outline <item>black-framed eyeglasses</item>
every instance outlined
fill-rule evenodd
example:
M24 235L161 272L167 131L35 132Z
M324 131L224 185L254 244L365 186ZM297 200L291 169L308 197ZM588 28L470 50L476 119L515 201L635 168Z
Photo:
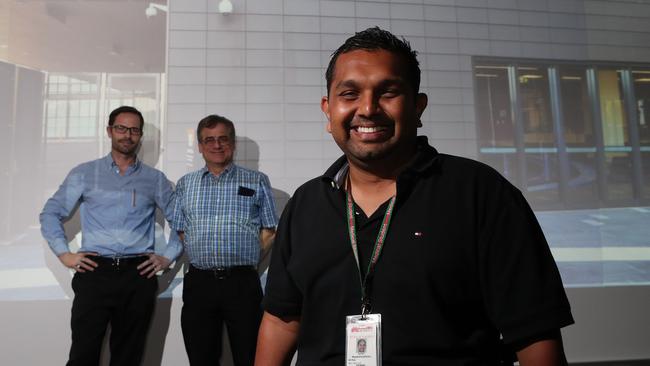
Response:
M120 134L126 134L128 130L133 135L142 135L143 130L141 128L137 127L127 127L122 125L116 124L109 126L113 129L112 130Z
M213 145L217 143L217 142L222 146L227 146L231 144L231 140L229 136L217 136L219 137L212 136L208 136L203 139L202 142L205 145Z

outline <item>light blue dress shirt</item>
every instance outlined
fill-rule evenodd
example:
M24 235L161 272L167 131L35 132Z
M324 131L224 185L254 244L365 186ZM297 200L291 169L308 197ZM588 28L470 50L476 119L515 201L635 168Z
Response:
M205 168L185 175L177 183L174 215L171 228L185 233L185 249L191 263L198 268L207 269L224 266L257 265L260 253L260 228L276 228L277 222L272 192L268 177L263 173L247 169L231 163L222 173L216 176Z
M119 170L110 153L103 158L81 164L71 171L57 191L46 203L40 217L42 235L57 256L70 251L64 231L63 224L79 203L82 229L82 237L81 252L95 252L102 256L113 257L122 257L154 252L155 218L156 205L161 209L168 221L172 218L174 203L174 196L171 184L163 173L139 161L129 167L123 176L119 174ZM182 253L182 244L173 229L169 241L163 253L158 253L173 261Z

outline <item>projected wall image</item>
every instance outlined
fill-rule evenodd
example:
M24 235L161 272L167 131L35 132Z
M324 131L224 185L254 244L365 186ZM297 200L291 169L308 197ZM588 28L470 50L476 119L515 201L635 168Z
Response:
M332 52L352 33L377 25L407 39L418 53L422 74L420 89L429 96L420 131L438 151L479 160L495 168L521 190L535 211L563 277L577 324L562 330L569 363L650 358L647 345L650 272L650 18L650 3L642 1L566 0L231 0L233 12L222 15L215 0L29 0L4 0L0 2L0 306L2 317L0 354L13 365L64 364L70 340L71 272L60 263L41 236L38 216L44 204L75 165L107 155L110 147L105 128L110 110L125 103L143 111L145 124L139 159L163 171L172 182L203 165L195 136L197 122L213 112L234 120L238 130L236 162L268 174L279 210L299 185L324 172L342 153L328 132L319 103L325 91L324 72ZM180 324L183 261L159 277L160 293L145 365L187 365ZM82 238L78 211L64 223L71 250L78 250ZM156 247L164 246L168 228L161 218L156 227Z
M650 184L650 127L646 120L650 91L650 70L636 65L586 65L575 62L537 62L499 59L477 58L474 65L479 158L494 167L520 188L535 210L559 265L566 286L590 286L650 283L650 230L646 224L650 218L649 198Z
M69 273L54 259L38 231L38 214L43 204L73 166L108 153L104 128L109 110L121 104L135 105L144 112L147 125L140 157L147 163L163 169L172 180L202 163L191 140L197 119L208 113L227 113L239 123L241 137L257 147L256 159L251 159L248 149L240 149L239 156L257 168L255 160L272 157L267 165L259 166L285 194L290 194L305 178L296 170L308 170L312 177L340 153L322 127L318 99L322 93L322 61L315 54L328 58L329 46L294 45L301 35L311 42L314 34L291 28L271 34L253 30L243 37L230 39L229 27L242 27L237 17L219 18L214 10L205 14L193 5L179 11L191 18L186 29L177 23L167 46L165 12L147 18L144 4L129 3L118 6L105 1L80 4L73 12L69 3L48 2L45 8L33 2L11 2L5 12L13 19L0 32L7 47L0 47L0 112L5 133L0 136L4 163L0 187L0 299L10 300L70 298ZM596 64L576 61L467 57L470 83L447 76L461 67L455 32L443 35L443 25L456 24L445 20L436 23L442 33L424 37L406 35L420 51L423 68L423 91L431 95L422 133L428 135L439 150L477 158L494 167L522 190L535 210L557 260L567 287L650 283L650 251L648 221L650 213L650 67L622 62ZM116 29L113 38L99 35L64 41L58 49L49 43L65 28L73 29L64 37L80 36L95 22L101 22L106 11L116 16L126 14L138 30ZM275 68L265 66L263 57L252 57L243 61L217 57L222 52L235 56L250 48L253 56L277 45L301 55ZM316 165L300 160L300 169L286 168L295 166L294 146L309 146L309 156L319 159ZM66 225L72 248L77 248L81 237L75 216ZM477 132L450 137L440 125L459 132L461 121ZM164 296L180 294L180 273L172 278ZM281 131L270 137L259 135L271 123ZM207 97L200 93L231 88L233 92ZM256 36L270 37L276 34L281 42L256 42ZM43 24L41 32L27 32L25 24ZM301 91L299 101L287 100L291 88ZM282 120L266 121L274 110L281 110ZM199 27L201 18L209 34L201 39ZM446 117L463 108L463 118ZM169 47L171 65L166 65L165 47ZM161 222L158 237L161 245L165 228ZM165 114L169 109L174 121L168 125ZM206 46L210 53L196 58ZM444 60L451 60L451 66L438 65ZM183 160L182 171L173 164ZM182 55L191 55L185 66ZM161 136L169 128L169 139ZM207 67L199 62L215 62ZM169 100L164 98L171 85ZM165 153L171 164L165 166Z

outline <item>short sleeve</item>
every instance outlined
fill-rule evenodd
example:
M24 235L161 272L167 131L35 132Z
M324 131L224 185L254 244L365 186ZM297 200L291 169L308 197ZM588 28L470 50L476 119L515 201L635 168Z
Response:
M183 206L185 191L185 180L183 176L177 183L174 196L173 212L171 218L170 227L176 231L182 232L185 231L185 218Z
M275 228L278 222L275 210L275 206L271 187L269 179L266 175L261 173L260 186L260 210L261 226L264 228Z
M292 260L291 239L292 201L290 199L282 215L277 229L269 270L263 306L266 311L274 315L279 317L300 315L302 304L302 295L292 278L287 268Z
M502 335L505 343L512 343L550 330L559 329L573 323L570 306L563 287L560 275L542 231L531 209L522 194L515 188L503 180L502 184L487 199L483 208L486 218L482 224L479 248L479 262L481 278L481 285L489 316Z

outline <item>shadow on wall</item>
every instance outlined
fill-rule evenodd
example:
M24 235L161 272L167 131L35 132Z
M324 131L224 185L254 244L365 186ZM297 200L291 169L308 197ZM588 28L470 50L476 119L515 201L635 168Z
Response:
M162 365L164 348L170 325L170 317L173 298L158 298L148 338L142 365L147 366ZM153 166L157 163L160 156L160 151L158 143L160 131L154 126L145 124L145 135L138 155L144 163ZM254 141L245 137L239 137L235 159L237 164L249 169L258 170L259 166L259 145ZM74 294L71 285L71 271L64 267L52 253L44 241L45 261L48 267L67 296L73 298ZM79 250L81 226L79 213L77 207L66 221L64 227L71 251ZM173 281L179 271L187 272L188 259L183 255L177 262L172 270L158 276L159 294L169 289L170 286L177 286L179 282ZM273 189L273 195L277 213L279 217L290 196L281 190ZM163 231L166 223L161 212L157 209L156 216L156 244L164 243ZM225 366L233 365L228 338L224 332L223 354L221 364ZM100 366L109 365L110 355L108 344L110 333L110 328L105 337ZM271 255L267 255L260 263L259 272L264 280ZM195 151L193 163L194 169L199 169L204 166L204 161L199 153Z
M247 137L239 137L238 140L237 152L235 158L238 164L249 169L255 170L259 170L259 158L260 154L259 149L259 145L253 140ZM288 193L274 188L272 188L275 207L278 219L290 197ZM266 276L266 271L269 265L271 255L270 251L263 259L260 264L258 270L265 284Z

